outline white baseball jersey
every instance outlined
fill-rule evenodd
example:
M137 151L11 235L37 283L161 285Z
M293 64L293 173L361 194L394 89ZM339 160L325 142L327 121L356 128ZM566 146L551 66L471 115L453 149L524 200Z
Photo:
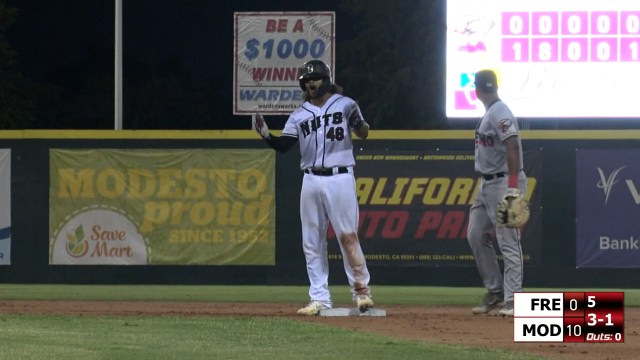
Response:
M282 136L288 136L297 138L300 145L301 159L300 166L301 170L316 168L350 167L355 165L351 129L348 124L348 120L357 110L357 116L362 117L359 107L353 99L339 94L333 94L321 108L307 101L290 115L282 131Z
M489 106L486 112L478 124L475 134L475 171L482 174L493 174L503 172L508 172L506 156L506 147L502 141L512 136L519 135L519 131L517 120L508 107L502 101L498 100ZM520 152L520 166L522 167L523 161L522 152ZM518 144L522 149L520 137L518 137Z
M327 248L327 230L330 223L336 234L343 258L344 267L354 300L360 295L370 295L369 286L370 276L359 241L349 241L345 239L357 239L359 216L358 202L355 187L355 176L351 170L346 173L319 175L309 172L304 173L300 199L300 209L302 229L302 240L310 284L309 291L310 299L331 307L332 301L328 285L329 271ZM353 99L339 94L333 94L321 108L307 101L290 115L282 132L282 136L297 138L300 146L301 157L300 166L301 170L314 169L324 169L340 167L353 167L355 163L349 119L362 119L362 115L358 106Z

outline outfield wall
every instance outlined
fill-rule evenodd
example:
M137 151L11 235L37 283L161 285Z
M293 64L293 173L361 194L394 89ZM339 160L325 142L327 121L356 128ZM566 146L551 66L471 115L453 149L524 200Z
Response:
M11 150L11 198L10 265L0 265L0 283L136 284L280 284L303 285L307 283L304 261L300 242L299 197L302 175L299 169L299 152L275 155L275 264L268 265L52 265L50 257L50 193L50 149L259 149L270 152L264 143L248 131L29 131L1 131L2 148ZM640 251L635 248L640 232L638 217L640 180L633 163L613 164L623 154L633 154L639 147L640 131L632 130L610 131L523 131L524 152L535 155L535 206L532 210L532 222L524 232L525 250L529 259L525 267L525 286L546 287L614 287L631 288L640 281ZM406 197L409 188L383 187L409 179L422 179L425 188L437 178L443 184L455 183L462 192L464 182L472 177L472 160L464 154L473 154L473 131L456 130L452 131L373 131L370 140L354 142L359 159L355 174L363 192L369 180L374 185L360 209L365 218L360 229L365 254L376 254L369 261L373 284L471 286L480 286L480 281L472 260L463 256L468 250L463 240L468 198L455 204L444 201L428 203L438 195ZM608 164L596 164L603 174L593 179L591 173L576 167L578 155L586 151L609 154ZM346 284L334 237L330 238L331 284ZM589 249L584 255L582 244L577 238L581 223L590 233L579 235L587 238L602 230L600 249ZM416 155L422 162L374 162L375 157L386 154ZM427 161L435 154L446 154L465 161L447 163ZM604 204L604 197L608 194L608 203L599 211L589 212L593 207L586 200ZM397 215L387 226L383 221ZM624 233L611 235L620 228L624 228ZM578 200L576 193L589 194ZM615 229L606 227L608 223L615 223ZM580 179L583 189L576 189ZM445 254L434 258L433 253ZM605 223L599 227L592 224Z

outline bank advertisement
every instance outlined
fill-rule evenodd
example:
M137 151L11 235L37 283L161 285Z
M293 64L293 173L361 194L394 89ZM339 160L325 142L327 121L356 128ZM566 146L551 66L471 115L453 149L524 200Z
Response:
M50 243L49 264L57 265L275 265L275 153L245 149L50 149L50 164L49 223Z
M361 151L356 154L357 165L355 169L357 193L360 207L359 235L369 266L409 266L476 265L466 238L470 207L481 184L480 177L474 170L474 153L465 151ZM530 202L531 218L522 230L522 245L525 264L532 264L539 259L541 239L541 190L538 181L541 169L541 152L536 150L524 152L524 168L528 178L528 192L526 196ZM329 231L329 250L331 262L342 262L342 257L334 232ZM495 232L486 236L493 238L496 248Z
M631 268L640 267L640 189L640 149L628 149L606 150L600 149L578 149L576 153L576 218L576 267Z
M0 265L10 265L11 251L11 149L0 149Z

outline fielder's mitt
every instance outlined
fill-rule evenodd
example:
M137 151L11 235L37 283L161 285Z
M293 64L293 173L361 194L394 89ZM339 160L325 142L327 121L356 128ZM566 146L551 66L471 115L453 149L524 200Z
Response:
M512 228L518 228L526 224L530 216L530 212L528 203L524 197L520 193L517 189L508 189L503 199L498 204L496 218L497 225Z

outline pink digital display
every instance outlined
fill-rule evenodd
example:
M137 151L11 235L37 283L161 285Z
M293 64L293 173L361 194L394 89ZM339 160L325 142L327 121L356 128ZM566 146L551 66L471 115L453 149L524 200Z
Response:
M503 38L502 61L509 62L523 61L540 62L558 61L563 62L588 62L637 61L637 41L626 38L626 34L640 34L640 12L586 11L533 11L529 12L503 12L501 21ZM531 56L525 57L525 47L531 43ZM624 42L624 57L618 50Z
M447 0L447 96L446 111L448 117L465 117L482 115L483 107L475 97L473 79L476 71L487 68L494 70L498 77L498 86L501 99L510 100L509 105L516 115L521 117L560 118L568 117L603 118L640 118L640 110L635 106L640 80L640 4L629 1L589 0L511 0L507 2L479 2L475 0ZM608 90L595 95L593 87Z

